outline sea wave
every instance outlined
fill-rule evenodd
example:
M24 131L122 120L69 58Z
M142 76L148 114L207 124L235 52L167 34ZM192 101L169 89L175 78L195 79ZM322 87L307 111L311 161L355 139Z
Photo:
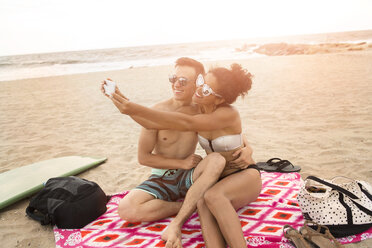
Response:
M5 81L21 79L90 72L99 71L117 70L135 67L144 66L169 65L174 63L177 58L185 56L194 58L203 62L216 60L247 59L259 56L263 56L301 54L311 54L317 46L325 51L321 44L326 44L333 49L342 47L344 43L351 44L349 48L351 50L366 46L369 48L372 41L372 30L358 31L338 33L266 38L190 43L163 45L104 49L53 53L20 55L0 57L0 81ZM308 52L310 48L312 52Z

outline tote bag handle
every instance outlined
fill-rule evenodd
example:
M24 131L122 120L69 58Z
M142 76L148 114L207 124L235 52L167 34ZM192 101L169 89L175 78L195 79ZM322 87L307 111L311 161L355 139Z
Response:
M319 178L314 176L309 176L305 179L308 180L312 180L327 186L344 194L348 196L353 199L359 199L356 195L349 191L337 185L330 183Z
M362 211L367 214L371 216L372 216L372 211L368 209L353 200L358 199L360 199L359 198L349 191L337 185L330 183L319 178L314 176L309 176L305 179L308 180L312 180L327 186L347 196L351 198L350 200ZM370 198L370 196L367 191L367 195L363 190L364 195L365 193L367 197Z

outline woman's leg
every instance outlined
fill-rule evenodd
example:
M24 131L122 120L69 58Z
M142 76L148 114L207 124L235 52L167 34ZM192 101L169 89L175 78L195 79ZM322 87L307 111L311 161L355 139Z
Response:
M208 208L206 204L204 199L200 199L197 204L197 208L201 225L202 231L203 236L206 247L220 248L224 248L226 247L226 243L221 232L221 231L215 218Z
M162 239L167 241L167 246L165 247L176 247L181 246L181 228L184 223L196 209L198 200L202 198L205 192L213 185L217 182L225 166L226 161L224 157L218 153L210 153L200 162L194 170L192 175L194 183L189 189L187 193L180 209L176 217L171 222L166 230L162 235ZM168 243L172 243L172 246L169 244Z
M227 243L231 248L240 247L246 247L246 242L242 230L240 221L236 210L256 200L260 193L262 185L260 174L256 169L248 169L228 176L223 179L210 188L204 195L205 204L215 218L222 234ZM211 221L207 222L204 221L203 237L207 243L217 242L217 238L221 241L221 237L215 237L208 235L204 235L207 228L211 228L212 223ZM203 219L208 221L208 216L204 215Z

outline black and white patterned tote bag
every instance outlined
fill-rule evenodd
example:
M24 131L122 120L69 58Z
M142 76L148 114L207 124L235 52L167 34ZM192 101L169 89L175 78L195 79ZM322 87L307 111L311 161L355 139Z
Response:
M336 177L331 180L326 180L313 176L307 177L298 194L297 199L305 219L311 220L319 224L327 226L335 237L340 237L352 235L362 232L372 227L372 186L368 183L364 181L359 181L344 177Z

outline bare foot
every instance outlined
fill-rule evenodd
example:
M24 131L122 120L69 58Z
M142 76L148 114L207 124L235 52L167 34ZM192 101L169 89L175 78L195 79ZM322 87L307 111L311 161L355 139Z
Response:
M182 248L182 239L181 228L174 226L171 223L166 230L164 232L161 237L165 242L166 240L166 248Z
M181 235L177 236L179 235L169 235L168 240L166 242L166 248L182 248L183 246L182 247Z
M168 227L162 234L161 237L162 240L167 241L168 239L168 229L169 231Z

